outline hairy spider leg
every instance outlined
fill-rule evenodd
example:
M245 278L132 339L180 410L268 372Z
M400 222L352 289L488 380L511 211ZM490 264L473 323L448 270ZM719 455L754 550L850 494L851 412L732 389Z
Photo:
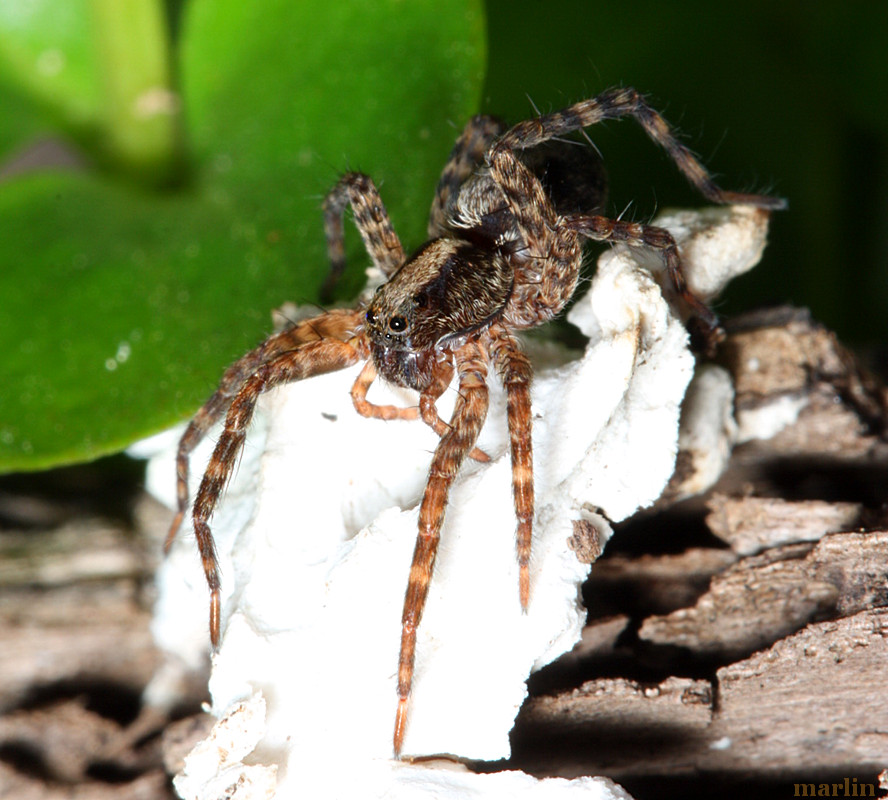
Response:
M645 245L659 250L664 258L667 274L676 292L701 322L704 349L713 350L721 335L716 315L688 288L675 241L665 229L598 216L576 215L567 217L561 226L540 182L516 158L514 151L537 146L553 138L579 130L605 120L629 116L637 120L653 141L663 147L687 179L709 200L719 203L748 203L767 209L785 208L785 201L779 198L725 191L718 186L695 156L677 139L668 124L633 88L611 90L557 112L519 123L508 130L492 146L487 157L492 177L500 187L525 239L528 271L539 261L539 281L521 280L506 316L519 327L536 326L561 310L575 289L580 263L569 254L576 246L576 234L602 241L623 241L634 246Z
M303 345L295 350L283 353L261 365L244 381L229 407L223 428L198 490L193 507L193 524L202 563L211 596L210 621L210 637L214 649L218 648L220 640L220 581L218 561L209 521L234 469L259 397L276 386L343 369L366 357L357 344L329 339L320 339Z
M349 172L342 176L326 197L323 204L324 227L330 264L330 271L321 291L321 297L328 299L345 268L344 229L343 217L346 205L350 204L353 211L355 225L374 264L387 278L391 277L405 260L405 254L380 195L372 179L363 173Z
M488 155L491 177L501 191L523 241L516 258L516 276L512 294L502 316L508 325L521 329L537 326L555 317L574 294L582 262L581 238L572 230L565 230L539 179L519 160L511 149L500 146L501 138L492 148Z
M450 487L464 459L473 448L485 420L488 408L487 355L479 343L473 339L454 352L459 382L459 392L448 430L444 433L434 453L419 513L419 528L404 602L398 672L398 703L393 738L395 756L400 754L405 731L408 701L412 685L417 631L427 597Z
M516 124L497 140L493 147L494 152L501 149L521 149L530 148L556 137L584 129L607 119L634 118L652 140L664 149L689 182L709 200L719 204L751 204L765 209L778 210L786 208L785 199L770 196L726 191L719 187L702 164L690 150L680 142L666 120L633 88L623 87L608 90L591 99L584 100L559 111Z
M486 115L476 115L470 119L453 147L438 183L430 212L428 227L429 238L434 238L444 235L453 235L449 223L461 186L480 166L488 149L493 142L506 128L505 124L497 118Z
M507 393L507 419L510 438L513 500L517 522L516 537L516 549L519 568L519 597L523 611L528 609L530 593L530 562L534 505L534 483L533 476L531 399L532 367L529 359L521 349L517 339L497 324L489 330L492 337L490 349L496 367Z
M356 311L341 309L300 322L279 333L272 335L259 346L236 361L226 370L216 390L195 415L179 442L176 459L177 481L177 512L168 532L164 545L165 552L169 550L187 511L188 499L189 458L191 453L221 416L225 413L246 379L264 364L284 353L295 349L309 342L329 338L344 341L352 338L361 318Z
M419 406L420 414L424 422L436 432L440 438L451 428L439 415L436 404L441 395L449 388L453 375L454 369L451 362L442 362L433 377L431 385L420 395ZM485 463L490 461L489 455L475 446L467 456L478 462Z
M661 252L666 268L666 273L675 292L704 326L703 334L707 351L711 354L722 334L716 314L688 287L682 266L677 244L669 231L661 227L612 219L600 216L575 215L566 219L566 224L581 235L597 241L624 242L632 246L646 246Z

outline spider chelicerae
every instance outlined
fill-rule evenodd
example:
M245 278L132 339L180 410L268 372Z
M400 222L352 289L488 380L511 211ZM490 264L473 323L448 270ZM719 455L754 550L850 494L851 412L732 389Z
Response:
M220 641L220 575L209 521L237 461L259 396L277 386L365 362L350 392L357 412L367 418L422 420L440 436L419 510L419 529L403 607L393 745L397 756L402 746L411 689L417 630L429 589L450 486L466 457L485 462L489 457L475 446L487 413L489 372L496 372L506 391L521 606L526 609L530 601L529 569L534 508L531 420L531 365L514 332L541 325L561 313L578 286L584 242L593 240L653 248L662 255L670 283L694 322L704 348L714 348L721 333L714 313L686 286L677 245L665 228L601 216L606 181L595 151L558 139L607 119L634 118L705 198L718 204L751 204L768 210L785 207L780 198L723 191L663 119L633 88L619 88L509 128L490 116L474 116L459 137L439 181L431 209L427 242L407 257L372 179L352 171L340 179L324 201L325 230L333 280L345 265L343 215L348 205L373 263L386 279L367 302L354 309L334 309L275 333L227 369L218 388L196 414L180 440L177 456L177 513L166 541L169 547L188 509L189 455L222 416L225 422L193 503L193 526L210 592L210 638L215 649ZM367 400L368 389L378 377L420 393L417 407L378 406ZM439 417L435 403L457 376L458 394L449 424Z

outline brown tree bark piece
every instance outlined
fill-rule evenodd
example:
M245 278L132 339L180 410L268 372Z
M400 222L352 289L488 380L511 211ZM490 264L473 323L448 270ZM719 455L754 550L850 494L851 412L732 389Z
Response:
M649 617L640 628L639 637L648 642L681 646L700 654L726 659L744 656L801 628L812 620L838 614L847 615L876 604L884 604L886 599L884 582L885 566L888 562L888 530L866 533L827 534L813 549L807 544L786 545L740 561L713 579L709 590L693 607L680 609L668 615Z
M706 548L691 548L676 554L630 556L617 554L597 562L593 568L592 593L587 599L589 610L598 615L614 598L631 601L633 613L666 613L693 604L707 589L713 576L723 571L737 560L737 555L729 551Z
M813 624L750 658L719 670L715 681L672 677L652 686L620 679L597 679L556 697L533 698L522 712L517 760L526 768L541 774L574 775L577 762L619 780L626 775L680 775L700 772L791 779L797 777L810 779L844 770L849 774L881 770L888 755L888 678L888 609L866 610L849 618Z
M846 618L813 624L764 651L718 671L719 707L711 731L712 741L730 740L730 745L708 753L701 766L737 770L766 754L768 771L815 774L849 768L878 771L888 762L888 618L888 608L865 610Z
M136 535L122 523L100 518L78 517L51 530L4 531L0 539L0 797L21 800L60 800L64 798L136 798L140 800L167 800L171 797L168 778L163 769L159 734L168 719L161 713L141 707L141 693L161 662L150 633L150 611L146 587L157 556L146 558L146 547L159 554L159 545Z
M716 492L707 501L708 514L705 521L710 530L740 555L752 555L770 547L793 543L819 540L827 533L852 529L862 514L863 504L851 502L829 502L818 500L794 501L765 497L746 497L734 498Z
M807 310L784 307L750 314L736 322L718 357L732 372L736 392L735 407L742 437L759 427L762 412L779 417L783 412L792 418L791 408L799 411L796 421L769 437L768 450L794 456L824 454L842 458L858 458L875 450L883 452L888 396L884 387L862 368L832 332L812 320Z
M103 681L137 690L149 679L159 660L149 630L150 612L141 599L141 583L145 576L146 560L130 534L101 520L80 520L50 532L6 532L0 541L0 585L4 590L0 595L0 712L21 702L21 698L37 687Z

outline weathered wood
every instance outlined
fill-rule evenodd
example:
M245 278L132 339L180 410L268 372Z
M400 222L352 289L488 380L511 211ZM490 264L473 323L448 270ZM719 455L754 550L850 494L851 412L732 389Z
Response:
M0 796L20 799L103 798L133 797L142 800L160 800L172 797L161 757L159 734L169 720L165 714L141 707L141 693L162 661L150 635L150 574L159 557L156 520L169 513L143 498L135 516L144 523L140 534L122 521L98 517L74 517L45 510L35 501L25 504L31 519L61 521L59 527L0 533ZM197 699L183 697L182 707L196 705Z
M863 509L862 503L844 502L830 502L818 500L791 501L768 497L731 497L721 494L713 494L707 502L708 513L706 523L710 530L740 555L752 555L766 548L793 543L819 540L825 533L852 530L861 516Z
M888 752L888 681L885 666L888 661L888 609L878 608L840 619L813 624L777 643L768 650L718 671L719 708L710 733L713 740L730 739L730 745L721 750L710 749L700 765L735 770L766 757L768 771L821 773L849 768L877 771L884 767Z
M519 716L510 766L542 774L576 775L605 774L635 786L638 799L668 796L670 780L683 780L672 796L684 796L704 775L720 786L854 778L875 783L888 758L888 517L888 446L885 442L885 390L857 365L835 338L800 312L786 309L741 319L723 346L722 363L733 372L740 436L755 436L734 449L728 469L708 496L677 502L700 473L699 454L680 453L675 486L655 508L617 530L583 591L591 619L578 648L531 680L534 693ZM88 515L78 514L74 504L0 492L0 513L24 523L0 536L0 797L47 799L123 797L165 800L173 796L168 780L208 721L204 714L173 722L170 712L142 707L141 693L161 662L149 635L151 580L170 512L141 498L131 521L94 512L109 491L98 484ZM600 549L595 532L580 522L570 543L579 558L592 562ZM197 711L204 688L183 687L180 714Z
M829 534L817 545L799 544L770 549L762 554L741 560L713 579L709 589L693 607L679 609L666 616L652 616L645 620L639 631L639 638L648 642L685 647L694 652L727 659L740 657L770 644L824 616L845 615L886 603L888 587L881 585L888 560L888 531Z
M741 440L759 437L771 425L773 433L767 444L768 450L794 456L820 454L846 459L858 458L875 451L884 455L888 395L884 386L859 365L847 349L840 344L833 333L813 321L805 309L780 308L748 315L737 321L718 357L732 373L736 392L735 404ZM784 427L778 424L783 420L792 422Z
M578 764L618 779L627 775L677 775L704 772L787 779L804 775L811 779L844 770L853 775L881 770L888 750L888 682L884 673L888 657L888 609L877 609L833 621L813 624L747 659L718 670L715 681L672 677L655 684L602 678L555 697L536 697L522 710L520 747L516 760L536 773L575 776Z
M675 506L676 486L688 485L689 460L679 455L676 480L652 513L633 522L631 553L614 552L612 548L595 565L585 596L593 613L632 614L609 663L575 656L569 675L579 676L579 686L532 698L524 708L514 734L515 753L509 765L544 775L572 776L600 772L629 782L647 775L692 781L694 776L720 776L719 783L867 780L872 786L888 760L888 530L884 504L887 499L886 392L827 331L791 308L753 315L739 322L722 350L721 360L732 371L740 439L728 469L704 501L691 499ZM695 518L703 520L732 550L701 546L698 533L685 537ZM675 550L684 539L695 545L681 552L639 553L640 542ZM619 529L611 547L621 544Z
M593 593L589 598L589 607L596 615L603 608L609 609L609 613L618 613L607 605L616 597L620 603L632 602L628 609L635 614L667 613L693 604L707 589L713 576L722 572L737 560L736 554L726 550L696 547L677 554L628 556L619 553L600 560L594 567L592 580L587 588Z

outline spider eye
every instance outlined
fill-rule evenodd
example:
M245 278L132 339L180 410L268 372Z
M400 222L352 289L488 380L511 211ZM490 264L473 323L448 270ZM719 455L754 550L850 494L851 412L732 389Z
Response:
M378 321L378 317L376 313L372 310L367 310L365 317L367 322L371 325L375 325Z
M414 300L419 308L425 308L428 304L428 296L424 291L416 294Z
M392 331L396 332L401 332L405 330L407 326L407 322L404 317L400 316L395 316L390 319L389 323L389 327Z

